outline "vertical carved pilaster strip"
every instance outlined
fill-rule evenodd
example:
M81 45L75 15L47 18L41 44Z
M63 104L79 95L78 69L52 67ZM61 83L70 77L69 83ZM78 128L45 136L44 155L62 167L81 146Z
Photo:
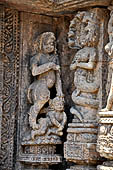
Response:
M110 76L111 80L108 79L108 83L111 85L108 91L109 91L106 107L103 109L98 113L99 119L98 121L99 123L98 139L97 142L97 150L100 154L101 157L104 157L108 159L108 161L103 163L103 165L100 165L96 168L99 170L112 170L113 168L113 49L112 51L113 47L113 7L108 8L111 10L110 17L108 24L108 26L109 42L105 47L105 49L108 54L109 67L110 69L108 73Z
M2 56L3 42L3 32L2 34L3 28L3 9L1 5L0 8L0 151L1 149L1 129L2 117L3 109L2 111L3 99L3 95L2 97L3 89L3 61Z
M101 68L103 63L102 62L104 58L104 53L103 51L105 42L103 34L106 35L106 22L108 18L108 14L106 10L102 10L97 8L86 11L81 11L76 14L74 19L72 20L70 24L68 38L69 36L69 47L74 48L78 50L75 55L70 68L71 70L75 70L74 81L75 86L75 90L72 94L72 99L75 105L70 109L70 113L74 114L74 118L72 122L68 125L69 127L67 131L68 133L67 137L67 141L64 145L64 155L67 160L78 164L71 168L75 170L83 170L96 169L96 165L100 162L100 157L96 150L97 129L98 125L96 118L97 113L99 108L102 104L100 104L100 100L103 88L101 83L102 73ZM105 17L104 12L106 15L106 21Z
M3 63L3 109L2 120L1 139L1 165L1 169L3 170L7 169L8 170L12 170L14 165L14 145L15 127L15 121L17 105L17 86L18 88L17 81L18 74L19 60L19 33L18 31L19 27L18 23L19 19L19 14L17 11L5 8L3 8L3 25L2 34L3 40L1 49L2 53Z

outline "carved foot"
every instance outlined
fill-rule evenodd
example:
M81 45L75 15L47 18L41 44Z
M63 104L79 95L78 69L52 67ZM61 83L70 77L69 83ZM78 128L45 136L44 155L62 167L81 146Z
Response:
M76 115L77 118L82 122L83 122L83 118L80 112L79 112L73 107L71 107L70 112L75 115Z
M58 132L58 135L61 136L63 135L63 132Z

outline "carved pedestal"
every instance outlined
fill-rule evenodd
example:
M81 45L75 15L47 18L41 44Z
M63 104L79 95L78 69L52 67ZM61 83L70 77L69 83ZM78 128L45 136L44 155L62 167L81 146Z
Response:
M103 165L101 165L97 166L97 170L112 170L113 168L113 162L111 161L107 162L104 162Z
M110 160L113 160L113 111L109 111L105 112L99 112L99 128L98 135L97 146L97 150L100 154L100 156L104 157ZM112 170L113 168L113 162L112 162L108 161L110 162L105 162L103 165L99 166L98 165L98 170L107 170L111 168Z
M96 170L96 167L91 166L87 166L77 165L76 166L70 167L71 168L66 170Z
M99 120L99 125L100 123L99 128L98 135L97 146L97 150L100 154L103 157L107 158L111 160L113 159L113 111L110 111L106 112L99 112L100 119Z
M51 144L52 145L45 145L41 144L39 145L33 144L35 145L23 145L23 152L21 156L19 157L19 161L24 163L25 164L29 164L29 162L32 166L33 164L35 168L35 166L37 167L41 166L41 163L43 168L45 166L49 168L49 165L56 164L60 163L62 161L62 157L60 155L56 154L56 146Z
M67 139L67 141L64 146L64 154L65 158L69 161L71 161L78 164L97 164L99 159L99 155L96 151L96 142L97 128L97 124L95 123L73 123L69 124ZM74 169L78 169L77 170L81 168L81 170L83 169L85 170L89 168L91 166L75 166Z

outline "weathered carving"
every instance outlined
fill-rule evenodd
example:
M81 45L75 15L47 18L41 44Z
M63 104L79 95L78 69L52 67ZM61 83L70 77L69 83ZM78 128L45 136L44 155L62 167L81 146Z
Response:
M97 150L100 154L103 157L107 158L111 160L113 160L113 141L112 143L113 135L113 108L112 110L113 102L113 74L112 72L112 77L110 90L107 101L106 107L100 111L98 115L99 115L99 128L97 144ZM113 52L113 11L111 11L111 16L108 25L109 42L110 41L105 47L105 51L106 50L111 59L110 63L111 69L113 66L112 62ZM98 170L102 170L113 169L113 165L112 162L107 162L109 163L105 163L101 166L98 166Z
M104 162L103 165L101 165L97 166L97 170L112 170L113 168L113 162L111 161L107 162Z
M12 0L1 0L0 3L1 4L9 5L21 11L32 12L40 14L40 13L46 15L47 13L52 15L56 14L60 13L59 14L64 12L65 13L71 11L71 12L81 8L85 8L89 6L89 7L96 6L106 6L110 5L110 4L112 0L94 0L28 0L24 1Z
M24 0L20 1L16 0L0 0L0 4L3 3L7 6L10 5L11 10L0 5L0 137L1 148L0 153L0 170L18 170L55 169L61 170L66 168L78 170L95 170L97 165L100 164L99 156L96 151L97 127L96 114L99 108L105 107L105 98L107 98L105 85L107 81L107 63L102 56L107 56L104 50L104 46L108 40L108 36L106 32L108 22L105 11L109 11L103 7L109 5L112 0L34 0ZM112 159L112 135L113 131L112 124L112 89L109 96L108 105L103 112L99 113L100 132L99 133L101 145L99 146L103 156ZM68 123L73 118L72 123L70 123L66 134L66 129L63 129L67 118L64 109L64 97L62 92L61 79L62 77L63 92L65 92L65 110L68 116ZM109 161L98 167L99 170L104 169L113 169L113 163ZM64 152L66 158L62 160L63 150L63 143L65 140L67 134L67 142L65 143ZM68 42L67 44L67 34L70 19L71 21L69 33ZM110 42L112 42L112 28L110 26L111 38ZM75 165L66 161L66 159L76 163ZM112 51L112 43L107 47ZM87 11L82 11L83 7L87 7ZM55 35L57 38L57 53ZM98 8L100 4L103 8ZM68 44L72 49L68 49ZM14 8L20 11L12 10ZM112 16L111 18L111 26L112 24ZM75 18L72 20L74 14ZM80 12L75 12L80 10Z
M71 167L69 167L71 168L66 170L96 170L96 167L91 166L93 167L89 166L85 166L78 165Z
M111 59L110 63L109 63L111 68L113 69L112 66L113 68L113 62L112 64L113 60L112 57L113 59L113 25L112 27L113 21L113 15L111 11L111 16L109 21L108 28L109 39L110 41L105 47L106 52L107 52ZM107 111L111 111L112 110L113 102L113 73L112 76L111 85L110 89L109 96L108 96L106 108L105 108L100 111L104 111L102 112Z
M100 84L99 77L100 75L99 70L100 66L100 62L98 62L100 59L98 55L98 46L100 39L99 35L100 31L100 23L101 17L99 18L95 13L93 9L89 11L82 11L77 13L73 19L70 24L68 36L69 41L68 43L69 47L78 50L76 53L70 66L70 70L75 70L74 77L74 81L75 89L72 95L72 99L75 105L75 106L71 107L70 111L74 116L73 122L68 125L69 127L67 131L68 133L67 138L67 142L65 143L64 150L65 158L70 161L74 162L78 164L87 164L91 165L95 164L100 160L99 155L96 151L97 125L96 115L99 107L99 94ZM85 167L80 166L81 169L90 168L83 166ZM98 12L102 12L97 9ZM76 169L76 165L74 168Z
M112 154L113 152L112 140L113 138L113 126L112 128L113 122L112 124L113 117L112 112L100 112L99 115L100 119L99 117L99 125L100 123L98 137L97 146L97 150L100 154L101 156L112 160L113 158Z
M47 118L40 118L38 121L38 125L37 123L38 127L37 130L32 131L32 139L34 139L35 135L40 136L47 134L48 135L52 135L50 134L61 136L63 135L62 129L63 131L64 126L66 123L67 118L65 112L63 111L64 107L62 99L58 97L54 98L54 99L50 101L50 109L47 114L46 117Z
M71 108L70 112L76 115L77 114L78 116L79 112L82 118L87 120L87 116L86 114L86 119L83 111L80 112L79 106L86 107L91 107L90 111L95 112L99 105L99 102L97 98L97 94L99 89L98 73L96 64L97 60L97 51L95 47L97 44L99 36L99 29L98 20L96 25L96 18L92 18L93 12L92 14L88 12L80 12L82 13L78 13L72 22L71 21L69 36L69 46L74 47L80 49L76 54L74 58L70 67L71 70L75 70L74 81L74 82L76 89L73 93L72 95L72 99L73 101L76 105L76 110L75 108ZM74 32L75 31L77 35L77 37L74 42L73 40L72 40ZM88 113L89 109L85 108ZM82 23L79 25L80 21ZM72 44L72 43L72 42L76 44ZM75 29L74 30L74 31L71 30ZM93 115L92 118L93 120Z
M34 45L34 49L37 53L31 59L30 64L32 75L34 79L33 83L28 87L27 97L30 104L32 104L28 113L28 123L27 132L23 129L21 141L21 145L23 149L23 154L19 156L19 162L30 162L31 164L35 163L37 168L39 168L40 162L47 165L50 164L56 164L60 162L62 157L56 153L55 155L56 149L56 144L61 144L61 140L60 138L63 134L63 129L66 123L67 119L66 115L64 111L64 96L63 96L61 80L60 75L60 68L59 61L56 49L56 42L54 33L50 32L45 32L38 36L38 37L35 41Z
M63 96L61 83L60 76L60 68L57 53L56 55L55 42L55 37L53 33L51 32L46 32L41 35L38 40L39 41L38 48L38 54L31 59L31 65L32 75L37 77L37 81L36 79L30 86L28 90L28 98L29 102L35 104L30 108L29 115L29 123L32 129L32 138L34 138L34 135L42 136L46 133L47 129L53 126L57 128L59 128L58 131L62 131L64 126L66 122L66 116L64 112L63 111ZM50 101L50 90L55 84L56 90L56 95L57 97L51 101L50 108L50 109L54 111L48 111L50 110L46 108L46 112L48 112L46 118L40 118L36 124L36 122L38 114L44 113L43 109L42 111L41 111L46 103ZM53 130L55 135L61 135L57 131ZM63 125L62 123L60 124L61 121L63 121Z
M15 126L17 103L17 94L18 94L17 90L18 84L17 86L18 81L19 53L19 45L20 47L19 40L19 35L20 30L19 23L19 15L18 11L17 11L2 7L1 9L0 7L0 87L2 91L0 93L0 115L2 111L2 119L0 131L1 131L1 143L0 164L0 169L5 170L5 169L12 170L14 165L14 140L16 132L15 131ZM2 85L1 83L2 80ZM1 100L2 97L2 102Z

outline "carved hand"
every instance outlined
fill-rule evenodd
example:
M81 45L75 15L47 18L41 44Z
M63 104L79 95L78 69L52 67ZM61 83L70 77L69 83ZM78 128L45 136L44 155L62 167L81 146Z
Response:
M72 64L70 66L70 70L73 70L77 68L77 63Z
M60 71L60 66L55 64L53 67L54 70L59 71Z

